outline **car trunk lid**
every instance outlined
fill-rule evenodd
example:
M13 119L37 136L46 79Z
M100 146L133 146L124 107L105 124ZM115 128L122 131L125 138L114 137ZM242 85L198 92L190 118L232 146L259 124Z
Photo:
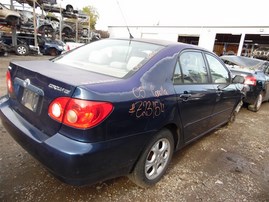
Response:
M61 128L61 123L54 120L48 115L48 109L51 102L58 97L71 97L78 86L82 86L88 84L93 84L102 81L111 80L111 77L90 72L65 65L56 63L49 61L23 61L19 62L14 62L10 63L9 71L13 82L13 90L10 94L11 99L11 107L26 120L40 130L50 136L56 133Z

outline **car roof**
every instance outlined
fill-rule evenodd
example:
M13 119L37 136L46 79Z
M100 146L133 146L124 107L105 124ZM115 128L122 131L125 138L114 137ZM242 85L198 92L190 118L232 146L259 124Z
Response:
M176 42L167 40L157 39L140 38L110 38L108 39L123 40L127 40L141 42L149 43L163 46L177 46L179 45L187 47L192 48L203 50L206 50L202 48L195 45L182 43L180 42Z

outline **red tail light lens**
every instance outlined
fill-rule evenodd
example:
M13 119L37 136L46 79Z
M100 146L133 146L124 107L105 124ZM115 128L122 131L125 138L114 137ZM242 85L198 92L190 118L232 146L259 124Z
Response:
M113 108L113 104L106 102L99 102L83 100L64 97L55 99L50 105L49 108L49 115L54 119L66 125L77 128L84 129L92 127L97 125L105 119L111 112Z
M6 81L8 92L11 93L13 92L13 87L11 77L10 71L7 71L6 74Z
M70 98L66 97L60 97L55 100L50 104L48 113L51 117L59 122L62 122L64 114L64 110Z
M246 75L244 84L251 85L255 86L256 84L256 80L257 82L256 77L251 76L247 76Z

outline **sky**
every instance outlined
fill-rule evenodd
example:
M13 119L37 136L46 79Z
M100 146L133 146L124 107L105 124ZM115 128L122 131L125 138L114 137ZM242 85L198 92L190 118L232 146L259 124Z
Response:
M69 2L79 8L90 5L96 8L100 17L95 28L107 28L107 26L123 25L127 24L130 25L169 25L175 25L192 26L204 24L204 26L211 25L217 26L220 25L224 25L224 26L233 24L240 25L265 25L269 26L269 14L268 10L269 4L268 0L247 1L243 0L164 0L88 0L62 0L62 2Z
M74 9L81 9L86 6L94 6L99 14L99 18L96 25L96 29L107 30L108 26L127 25L131 26L134 25L139 26L146 25L150 26L154 25L167 26L173 26L177 25L188 26L202 25L206 26L211 25L215 26L246 25L259 26L257 25L269 26L269 14L268 10L269 4L268 0L247 1L243 0L164 0L96 0L57 0L58 4L60 3L64 6L69 3L73 5ZM9 3L11 0L1 0L1 3Z

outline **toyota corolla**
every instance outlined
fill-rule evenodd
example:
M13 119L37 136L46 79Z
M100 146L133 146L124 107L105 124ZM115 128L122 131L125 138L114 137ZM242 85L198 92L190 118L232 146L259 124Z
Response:
M10 63L6 74L7 94L0 99L0 116L5 127L11 136L26 150L38 160L52 173L60 179L68 183L77 184L93 183L120 176L129 176L131 180L140 186L147 187L158 182L165 173L174 152L207 133L233 120L241 105L242 96L241 87L242 80L239 75L232 79L230 72L222 61L213 53L196 46L180 43L154 40L134 39L104 39L81 47L75 50L51 60L43 61L14 61Z

